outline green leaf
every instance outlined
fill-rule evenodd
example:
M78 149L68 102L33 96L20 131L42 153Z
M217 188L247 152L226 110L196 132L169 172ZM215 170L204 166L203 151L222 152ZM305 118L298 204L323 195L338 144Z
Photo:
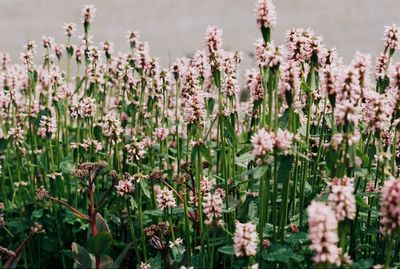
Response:
M95 254L95 256L99 256L103 254L108 250L111 245L112 241L112 236L110 232L106 231L102 231L95 236L90 238L88 242L88 247L89 251Z
M102 231L110 232L110 230L107 223L103 217L102 217L100 213L96 213L96 224L97 232L104 232Z
M295 258L293 259L298 259L297 255L288 246L280 244L272 244L268 250L264 252L263 257L266 260L272 262L276 262L289 263L290 259Z
M118 268L119 268L121 263L124 259L128 252L131 247L132 243L129 243L122 251L119 255L114 261L112 264L106 267L107 269Z
M87 269L92 268L95 266L95 260L93 255L91 254L83 247L74 242L73 244L72 242L72 255L75 261L79 268L83 269Z
M139 184L140 184L141 189L146 197L149 199L150 199L150 195L151 197L148 184L148 181L144 180L141 180Z
M228 255L233 255L235 254L234 247L230 245L229 246L225 246L218 248L218 252Z
M266 172L268 167L266 166L261 166L257 168L254 174L254 178L256 179L260 179Z
M75 168L74 164L68 159L64 159L64 160L60 162L59 166L61 171L63 172L61 173L67 174L71 174L71 173Z
M298 244L296 243L302 244L308 241L309 241L307 233L303 232L299 232L295 233L291 233L284 241L287 243L292 244Z

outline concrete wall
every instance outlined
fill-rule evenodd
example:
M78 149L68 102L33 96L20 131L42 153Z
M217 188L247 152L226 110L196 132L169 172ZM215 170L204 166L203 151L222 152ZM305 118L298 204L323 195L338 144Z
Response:
M105 40L114 41L116 51L127 49L128 45L125 38L127 30L139 30L143 40L149 40L152 54L160 58L162 64L167 64L177 57L187 55L203 45L203 37L206 27L211 24L217 24L224 29L224 48L243 51L246 56L253 50L254 39L260 35L255 25L254 6L256 0L103 0L88 2L95 5L98 10L93 27L94 40L96 43ZM278 24L272 35L278 43L282 42L285 30L291 27L310 27L317 33L323 35L327 45L336 47L347 63L357 50L377 55L382 49L382 38L384 26L393 23L400 24L400 0L275 0L278 16ZM55 37L57 42L61 43L65 40L62 27L63 23L72 21L79 23L81 10L86 1L78 0L0 0L0 51L8 51L15 61L24 43L29 39L40 40L43 34ZM248 56L244 63L245 66L250 65Z

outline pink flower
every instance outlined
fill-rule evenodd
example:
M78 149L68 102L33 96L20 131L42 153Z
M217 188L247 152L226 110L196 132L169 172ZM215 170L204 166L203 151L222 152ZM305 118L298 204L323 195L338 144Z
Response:
M390 26L385 26L384 38L382 39L385 41L385 45L386 47L391 49L396 50L400 48L400 44L399 37L400 28L394 24Z
M255 10L256 14L256 18L257 26L260 28L264 27L265 28L271 28L276 25L277 18L277 14L275 10L275 6L273 4L271 0L258 0Z
M129 179L123 179L125 180L120 180L116 186L115 187L117 191L117 192L120 196L124 196L126 194L133 192L134 188L134 186L131 180Z
M63 29L64 27L65 34L67 37L71 37L76 31L76 27L77 28L75 23L64 23Z
M214 25L213 26L209 26L206 31L206 35L205 39L207 50L207 54L209 58L210 65L215 68L218 68L220 64L222 51L222 36L223 32L218 26Z
M375 78L383 80L385 78L386 74L387 67L389 62L389 59L387 55L383 53L381 53L381 54L376 60Z
M400 178L394 179L396 178L392 178L385 181L382 191L381 202L381 213L380 211L381 219L380 221L381 225L381 230L383 234L387 235L391 235L395 231L399 230L400 226Z
M314 35L314 32L310 29L305 30L301 28L297 29L292 28L286 32L286 40L287 48L289 52L289 59L302 62L307 61L311 59L312 55L318 55L324 52L323 47L321 43L322 41L322 37Z
M169 134L169 130L165 128L159 127L154 130L153 134L155 138L161 141L165 140Z
M276 46L273 40L272 42L267 43L266 44L262 38L256 40L255 45L256 58L259 65L259 66L263 67L278 68L283 61L284 63L284 57L285 51L284 46Z
M38 132L37 131L38 136L43 137L47 136L51 136L55 134L57 130L57 125L56 120L54 117L50 117L43 115L40 120Z
M176 201L175 199L172 191L168 189L161 189L157 194L157 203L161 210L173 208L177 206Z
M275 141L274 133L269 133L266 129L262 128L262 129L258 130L258 132L252 136L251 141L253 148L253 155L257 158L261 158L265 156L267 154L273 151L274 147Z
M236 221L235 226L235 231L233 241L234 239L234 248L236 257L243 256L252 256L256 255L257 251L257 243L258 239L257 238L256 225L251 223L252 222L246 223L241 223L238 221Z
M277 131L275 139L275 147L279 150L285 152L287 152L291 147L292 146L293 134L286 130L283 130L279 128Z
M118 143L122 140L121 139L120 137L123 131L120 120L117 118L117 114L114 112L108 112L104 117L104 119L102 125L102 129L103 135L110 138L112 143Z
M335 214L337 220L342 221L347 218L348 219L354 219L356 210L355 198L353 194L354 190L353 180L347 177L342 178L334 178L330 184L331 191L328 197L328 203L331 207Z
M206 220L204 221L206 225L212 225L216 222L219 226L220 225L224 222L221 218L223 213L223 198L221 194L217 192L212 193L210 192L204 196L203 201L203 211L206 216Z
M93 5L86 5L82 10L82 23L89 23L93 22L93 18L95 17L96 9Z
M308 223L309 229L308 234L311 241L310 249L314 251L315 255L312 259L318 264L325 263L336 264L338 267L340 264L340 250L337 246L338 241L339 241L337 233L338 223L335 217L335 214L330 207L325 204L321 202L317 202L313 201L307 210L308 214Z

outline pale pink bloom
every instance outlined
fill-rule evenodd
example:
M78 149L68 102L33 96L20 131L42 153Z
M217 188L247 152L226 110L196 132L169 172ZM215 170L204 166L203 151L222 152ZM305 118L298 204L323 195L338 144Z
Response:
M177 206L176 201L175 199L172 191L168 189L161 189L157 195L157 203L160 209L171 209Z
M281 78L279 84L279 94L286 99L287 104L290 105L294 102L295 98L299 95L300 89L300 69L297 62L289 60L282 65L281 72Z
M71 22L72 23L64 23L64 24L63 28L65 32L64 32L67 37L70 37L76 32L77 28L76 24Z
M336 103L335 116L336 123L339 125L343 125L346 123L353 123L354 125L358 125L357 124L361 118L362 114L361 113L361 108L349 100L347 99Z
M389 62L389 59L387 55L383 53L381 53L381 55L376 59L375 78L378 80L382 80L386 77L386 73Z
M48 49L52 48L55 43L54 38L45 36L43 36L42 39L42 43L44 47L44 48L48 48Z
M120 120L117 118L117 114L114 112L108 112L104 117L102 125L102 129L103 135L110 138L112 143L118 143L122 140L121 139L120 137L123 131Z
M305 30L301 28L296 29L292 28L286 32L286 45L289 52L289 59L296 60L301 62L310 60L313 55L318 55L324 51L322 43L322 37L314 35L314 32L310 29Z
M245 76L246 80L246 84L250 91L251 101L254 103L263 99L264 94L264 90L262 84L262 77L259 71L255 69L251 69L246 71Z
M347 218L352 220L355 216L356 210L355 198L353 194L354 190L353 179L346 177L342 178L334 178L330 183L330 193L328 197L328 203L331 207L335 214L337 220L342 221Z
M209 58L209 62L212 67L217 68L219 67L221 59L222 49L222 36L223 32L218 26L214 25L213 26L209 26L206 31L205 40L207 50L207 54Z
M370 75L371 59L371 55L367 54L359 53L361 52L357 51L351 64L354 69L358 71L359 85L362 91L366 89L369 89Z
M139 142L136 141L136 138L133 138L132 142L129 144L125 145L125 148L127 152L127 159L130 161L137 161L143 158L145 153L143 143Z
M400 43L399 38L400 32L400 28L394 24L390 25L392 26L385 26L384 38L382 39L385 41L385 45L386 47L391 49L396 50L400 48Z
M256 14L256 22L258 27L271 28L276 25L277 18L277 14L275 10L275 6L273 5L272 0L258 0L255 10Z
M285 50L284 46L276 46L274 42L275 41L268 42L270 43L265 43L263 39L260 38L256 40L255 45L255 51L256 59L258 63L259 66L264 67L277 68L281 65L280 64L284 62L284 58Z
M283 152L287 152L292 146L293 136L294 138L293 134L286 130L283 130L279 128L277 131L275 139L275 147L279 150Z
M128 41L130 44L131 48L135 48L139 41L139 39L140 35L138 31L128 31L126 36Z
M169 134L169 130L165 128L161 127L159 127L154 130L153 134L155 138L161 141L165 140Z
M140 267L140 269L151 269L151 265L149 263L141 262Z
M394 232L399 230L400 226L400 179L391 178L386 180L383 187L380 205L381 205L380 213L381 217L380 224L381 222L381 232L385 235L390 235Z
M335 67L342 65L342 60L338 55L336 48L331 48L328 49L324 48L321 52L318 59L323 69L324 68L328 66L337 68Z
M371 193L379 192L380 190L379 186L375 186L375 183L371 180L370 179L367 183L366 188L366 192Z
M251 141L253 148L253 155L257 158L261 158L263 157L267 154L273 151L275 142L275 138L274 133L269 133L266 129L262 128L262 129L258 130L258 132L252 136Z
M391 88L399 90L400 88L400 63L397 63L389 68L389 74L388 74L390 81L390 86ZM398 93L396 97L398 98Z
M139 42L135 50L134 57L135 68L141 70L147 70L149 67L151 62L151 58L149 50L149 46L147 42Z
M235 226L235 231L233 240L234 242L234 248L236 257L243 256L252 256L256 255L257 251L257 244L258 238L257 236L256 225L250 222L246 223L241 223L238 221L236 221Z
M176 238L175 241L169 241L169 246L170 248L177 247L181 245L182 245L183 241L183 239L181 238Z
M185 105L185 112L184 117L185 115L185 121L189 124L200 123L201 125L204 119L205 115L204 100L201 98L196 94L189 96Z
M307 208L308 218L308 223L309 229L308 234L311 241L310 249L315 252L315 256L313 257L313 261L318 264L326 263L335 264L338 266L340 265L340 250L337 246L338 241L339 241L337 233L338 223L336 219L335 214L330 207L325 204L321 202L312 201L311 205Z
M134 186L131 179L125 179L123 180L119 180L118 184L115 187L117 191L117 192L120 196L124 196L126 194L130 193L134 191Z
M378 93L373 90L369 90L365 92L365 101L363 105L363 118L368 125L370 129L375 130L381 131L385 131L389 129L391 125L391 122L393 110L394 107L392 103L393 99L391 95L382 94L382 95Z
M43 115L40 120L39 124L39 128L37 132L38 136L43 137L50 136L50 137L54 135L57 131L57 123L55 118Z
M213 193L209 192L203 197L203 211L206 216L206 220L204 221L206 225L212 225L216 223L219 225L223 223L221 219L223 212L223 199L220 193L216 192Z
M215 186L216 183L216 180L213 178L209 179L208 177L203 177L200 182L200 189L203 194L204 194L211 191L210 190Z
M97 10L96 9L93 5L86 5L82 10L82 23L92 23L95 16Z
M89 151L91 146L93 146L94 150L96 153L101 151L103 147L101 143L102 142L96 141L98 140L84 139L83 143L79 145L87 151Z
M72 107L71 117L78 117L85 118L94 117L96 114L96 100L93 98L89 97L85 97L81 99L76 107Z

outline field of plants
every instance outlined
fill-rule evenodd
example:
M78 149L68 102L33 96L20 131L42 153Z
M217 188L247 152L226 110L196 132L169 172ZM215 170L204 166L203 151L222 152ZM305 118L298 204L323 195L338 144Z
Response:
M202 47L190 57L180 58L166 68L159 67L157 58L150 55L148 43L141 40L138 32L128 32L127 52L115 53L111 41L93 45L91 35L96 9L92 6L83 7L81 24L66 23L64 43L58 43L45 35L40 42L28 41L20 55L20 59L12 63L8 54L0 54L0 268L253 268L376 268L396 268L400 263L400 63L394 63L393 56L400 47L400 28L395 25L385 27L382 42L382 53L373 64L369 54L357 52L349 65L344 64L334 49L325 46L321 37L309 29L288 29L283 46L275 44L272 37L277 15L271 0L257 0L254 27L261 29L254 45L256 65L242 74L239 70L242 53L223 50L222 29L216 26L207 27Z

